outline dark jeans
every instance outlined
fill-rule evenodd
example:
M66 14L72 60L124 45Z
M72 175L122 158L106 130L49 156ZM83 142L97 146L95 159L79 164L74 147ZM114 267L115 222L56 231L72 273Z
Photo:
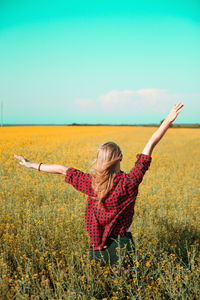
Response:
M96 262L100 262L101 266L118 264L121 266L128 267L128 265L132 266L133 255L135 250L133 238L131 232L126 232L126 234L122 237L110 236L107 240L105 244L106 248L101 250L94 250L90 249L89 252L89 257L90 261L94 259Z

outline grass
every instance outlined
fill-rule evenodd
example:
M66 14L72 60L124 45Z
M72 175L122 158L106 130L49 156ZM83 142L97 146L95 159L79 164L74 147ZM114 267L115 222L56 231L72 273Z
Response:
M135 266L131 269L101 267L90 263L88 257L89 238L84 227L84 212L87 198L65 183L63 175L43 173L20 166L14 157L15 153L35 162L54 163L77 168L89 173L91 163L95 157L98 145L108 140L113 140L119 144L123 153L122 170L128 172L135 162L137 153L141 151L155 129L150 127L90 126L55 127L51 126L3 127L0 131L1 142L0 173L1 177L0 198L0 294L2 299L131 299L200 299L199 285L200 265L200 237L199 226L200 222L199 205L199 151L200 147L199 129L170 128L152 154L152 163L139 188L132 228L136 249L133 259Z

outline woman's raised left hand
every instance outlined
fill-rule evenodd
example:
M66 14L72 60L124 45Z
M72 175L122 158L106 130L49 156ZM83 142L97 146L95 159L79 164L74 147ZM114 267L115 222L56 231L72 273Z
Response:
M22 156L19 156L15 154L14 153L14 157L18 159L20 161L19 164L24 166L28 168L32 167L31 166L31 162L26 159Z

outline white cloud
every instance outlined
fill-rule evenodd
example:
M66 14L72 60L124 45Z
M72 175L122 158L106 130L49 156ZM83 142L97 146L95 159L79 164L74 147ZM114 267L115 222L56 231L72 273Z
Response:
M99 96L95 99L87 98L78 98L73 101L72 106L76 108L76 110L80 112L109 113L109 114L116 113L131 114L135 113L154 112L165 113L175 103L180 100L180 95L174 94L167 94L166 90L151 88L153 89L130 90L126 90L120 91L116 90L112 90L105 94Z
M77 98L69 104L70 103L64 103L68 113L73 122L88 123L95 123L136 124L141 124L158 123L167 116L173 105L179 101L184 103L183 113L181 113L175 122L180 123L199 123L200 105L200 93L170 93L163 89L150 88L152 89L126 90L121 91L117 90L111 90L106 93L95 98Z

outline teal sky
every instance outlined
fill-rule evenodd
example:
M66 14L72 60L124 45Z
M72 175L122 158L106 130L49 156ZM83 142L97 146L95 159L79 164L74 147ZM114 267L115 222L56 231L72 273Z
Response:
M185 104L183 111L178 117L175 123L199 123L200 105L200 1L179 1L134 1L76 1L0 0L0 100L4 106L3 120L5 124L68 124L73 122L80 123L100 123L123 124L158 123L165 117L173 104L180 100Z

